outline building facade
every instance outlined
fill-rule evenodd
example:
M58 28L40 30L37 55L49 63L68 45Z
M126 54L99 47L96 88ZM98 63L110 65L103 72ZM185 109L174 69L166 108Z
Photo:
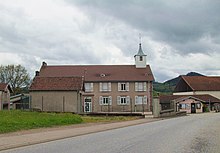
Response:
M164 109L168 108L171 100L176 102L175 103L178 111L187 111L187 113L195 113L206 112L216 110L216 106L220 106L220 77L216 76L181 76L181 77L174 90L174 91L173 95L164 96L160 96L160 102L162 106Z
M139 48L138 53L134 56L135 60L135 65L77 65L55 66L50 66L43 62L40 71L35 73L37 74L35 78L45 78L47 77L52 78L57 77L61 78L74 77L81 77L82 79L83 88L79 92L81 99L73 100L72 98L72 104L77 105L76 109L71 109L72 112L80 113L84 113L113 112L144 112L152 110L152 94L153 88L152 83L154 79L150 66L146 64L146 56L142 50L141 44L139 44ZM32 107L36 106L43 100L38 99L46 92L37 88L38 94L37 96L33 91L37 89L32 87L30 91ZM46 103L55 103L51 96ZM57 101L63 101L58 99L60 98L56 97ZM53 95L58 95L54 93L50 93ZM58 111L62 110L57 108L56 110ZM40 91L41 95L38 95Z

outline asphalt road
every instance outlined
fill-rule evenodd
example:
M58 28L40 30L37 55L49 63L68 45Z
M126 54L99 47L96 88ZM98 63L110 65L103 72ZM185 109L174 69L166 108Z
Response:
M61 140L14 149L0 152L1 153L220 153L220 113L208 113L204 114L197 114L188 116L169 119L123 128L96 133Z

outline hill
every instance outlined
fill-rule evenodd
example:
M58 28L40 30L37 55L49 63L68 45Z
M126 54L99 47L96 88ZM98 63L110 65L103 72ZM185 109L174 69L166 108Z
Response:
M174 78L164 82L165 83L155 82L153 83L154 93L154 95L159 92L161 94L170 94L172 93L180 78L180 76L179 76L175 78ZM195 72L190 72L185 75L187 76L203 76L202 74Z

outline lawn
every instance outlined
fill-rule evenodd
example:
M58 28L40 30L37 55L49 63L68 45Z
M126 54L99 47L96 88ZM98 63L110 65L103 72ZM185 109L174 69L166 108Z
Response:
M83 122L82 118L78 115L74 115L70 113L46 113L34 112L16 111L12 110L14 111L0 111L0 133L4 133L16 131L29 129L46 127L50 127L58 125L65 125L74 124L78 124Z
M16 110L12 110L10 111L0 111L0 134L22 130L33 129L38 128L51 127L56 126L67 125L85 123L110 122L123 121L138 119L136 117L114 116L82 116L70 113L52 113L36 112L22 111Z

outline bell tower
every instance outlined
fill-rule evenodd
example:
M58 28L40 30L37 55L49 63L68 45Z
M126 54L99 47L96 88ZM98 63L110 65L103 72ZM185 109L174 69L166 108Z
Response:
M139 45L139 49L137 54L134 56L135 60L135 64L136 68L146 68L146 56L148 56L144 54L142 50L141 43Z

